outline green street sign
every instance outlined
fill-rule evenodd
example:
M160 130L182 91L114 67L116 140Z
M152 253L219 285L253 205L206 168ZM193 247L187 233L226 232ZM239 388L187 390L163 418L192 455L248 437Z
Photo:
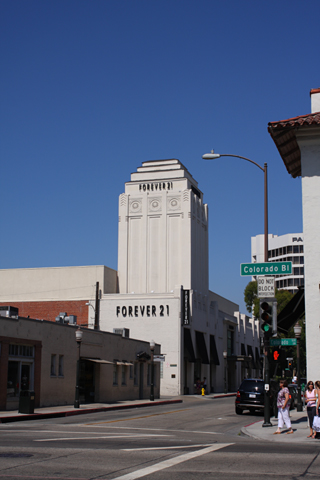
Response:
M270 346L280 346L281 344L281 339L270 339Z
M240 265L240 276L253 276L276 275L281 275L292 274L292 262L267 262L263 263L249 263Z
M270 346L296 346L297 344L297 339L295 338L283 338L281 339L275 338L271 339L270 340Z
M296 346L297 344L297 339L295 338L290 338L286 339L281 339L281 345L286 346Z

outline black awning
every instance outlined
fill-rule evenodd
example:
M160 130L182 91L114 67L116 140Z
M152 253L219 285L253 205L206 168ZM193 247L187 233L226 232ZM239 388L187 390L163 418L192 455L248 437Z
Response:
M210 362L211 364L220 365L220 363L218 355L216 346L215 337L212 335L210 335Z
M248 352L248 356L251 356L252 358L251 364L254 366L254 357L253 350L251 345L248 345L247 348Z
M279 332L287 334L290 328L296 324L299 319L305 312L305 306L304 287L299 287L298 291L280 313L277 318L277 327Z
M209 364L209 360L205 341L204 336L205 335L201 332L195 331L196 337L197 358L200 358L202 363L205 364Z
M193 363L195 362L195 357L192 339L190 329L186 328L184 328L184 358Z
M241 355L245 356L247 355L246 353L246 349L244 344L242 342L241 344Z

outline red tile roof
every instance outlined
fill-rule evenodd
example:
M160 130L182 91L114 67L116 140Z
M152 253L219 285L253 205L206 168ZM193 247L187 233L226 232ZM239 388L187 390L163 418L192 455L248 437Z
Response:
M305 115L294 117L286 120L282 120L277 122L269 122L269 128L272 127L273 129L278 128L285 128L289 126L292 127L308 125L320 125L320 112L315 112L317 113L313 113Z
M316 112L309 114L295 117L275 122L269 122L268 126L268 130L284 162L288 172L290 174L295 178L301 175L301 153L296 137L296 131L301 128L306 129L312 126L320 126L320 112Z

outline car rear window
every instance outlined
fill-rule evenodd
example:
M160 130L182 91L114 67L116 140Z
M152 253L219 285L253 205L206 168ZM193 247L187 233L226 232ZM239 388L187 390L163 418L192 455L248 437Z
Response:
M263 382L256 381L252 380L246 380L245 382L244 380L240 386L240 390L249 391L259 391L263 392L263 386L264 386Z

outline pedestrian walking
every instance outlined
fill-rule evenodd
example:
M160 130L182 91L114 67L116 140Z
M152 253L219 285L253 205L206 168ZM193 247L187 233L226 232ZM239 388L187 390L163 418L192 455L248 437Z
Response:
M316 414L316 392L314 388L314 384L312 381L308 381L307 386L305 393L305 397L307 406L307 412L309 423L310 430L310 434L306 437L308 438L313 437L314 439L315 433L312 427L313 427L313 423L314 417Z
M314 434L313 432L312 438L320 438L320 381L316 381L315 384L316 407L316 412L313 421L313 428Z
M289 415L290 401L290 393L288 388L288 384L286 380L280 380L280 390L277 397L278 419L278 430L273 434L281 434L281 430L285 424L289 430L285 434L290 434L294 433L292 429Z
M316 381L315 383L315 387L316 405L316 415L320 416L320 381Z

